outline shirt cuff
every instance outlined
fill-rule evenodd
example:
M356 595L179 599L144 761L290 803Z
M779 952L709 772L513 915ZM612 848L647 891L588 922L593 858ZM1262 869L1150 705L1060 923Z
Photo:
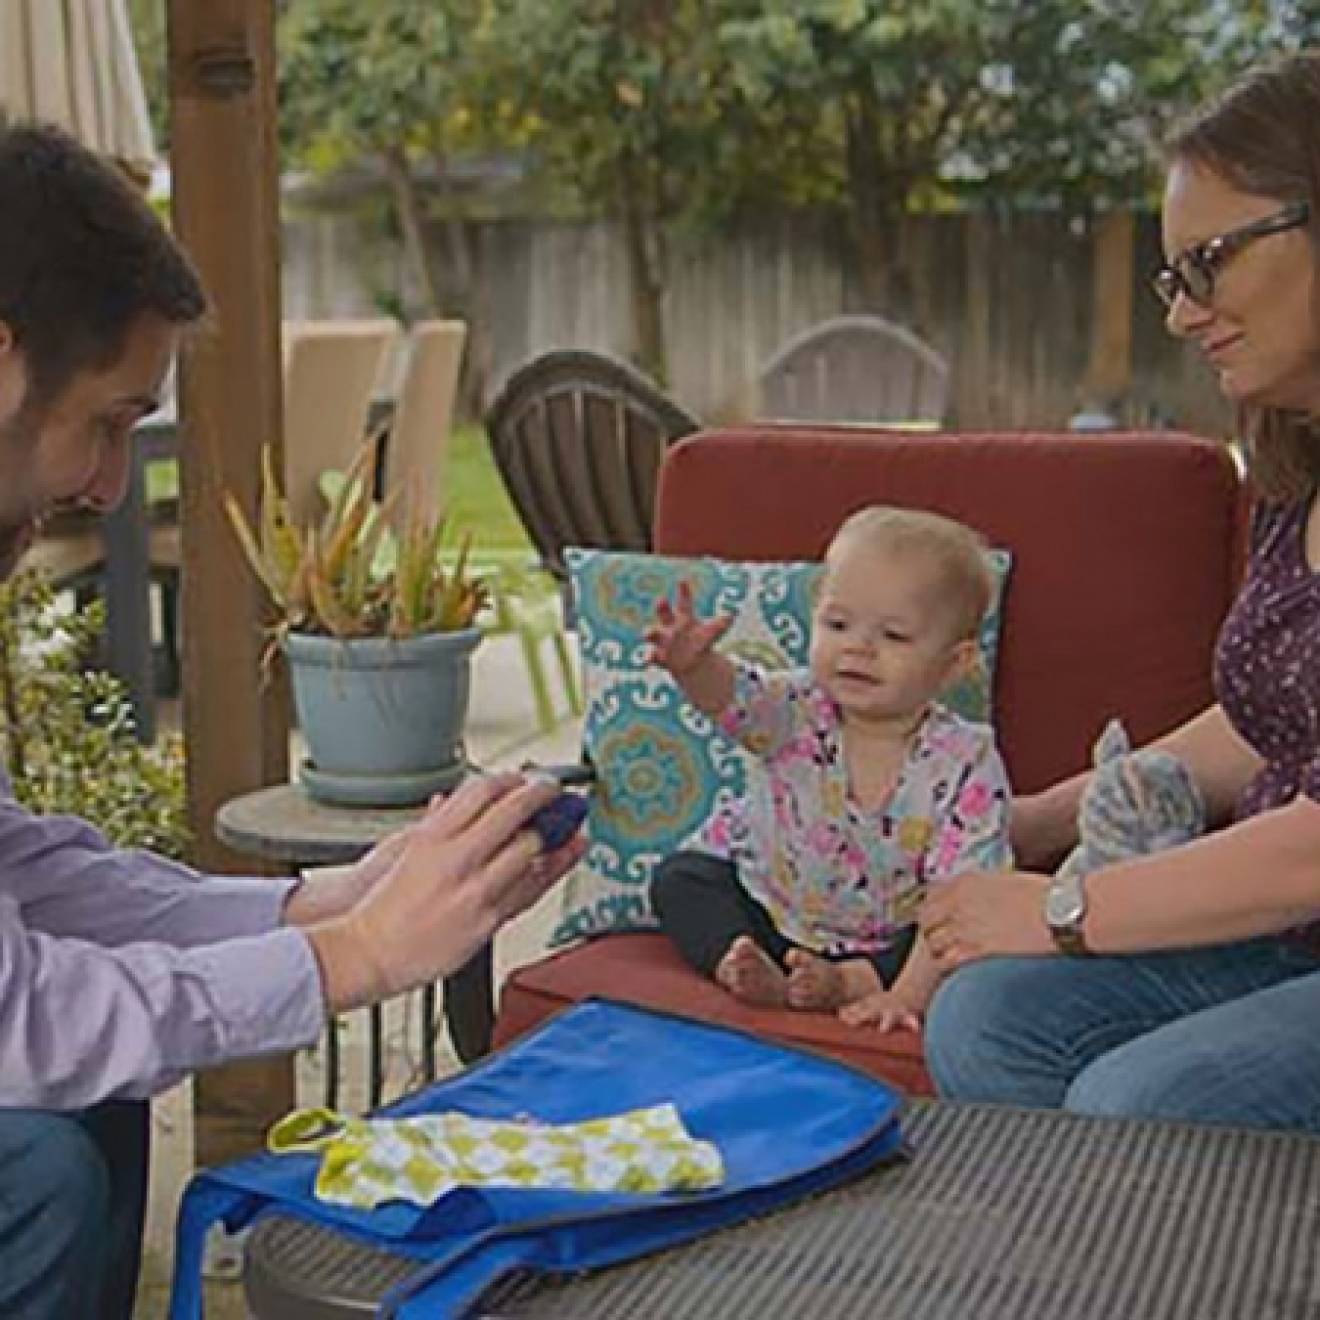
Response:
M288 1052L313 1044L327 1022L327 1009L318 964L306 935L298 928L286 927L257 936L232 940L191 950L188 959L211 987L215 1021L223 1026L215 1043L218 1058L192 1061L195 1066L226 1062L256 1055Z

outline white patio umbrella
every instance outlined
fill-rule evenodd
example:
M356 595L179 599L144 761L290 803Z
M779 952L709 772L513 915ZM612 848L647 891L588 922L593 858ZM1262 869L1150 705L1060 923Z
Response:
M0 112L11 120L42 120L59 124L92 149L121 160L136 170L149 171L156 158L147 106L124 0L0 0Z

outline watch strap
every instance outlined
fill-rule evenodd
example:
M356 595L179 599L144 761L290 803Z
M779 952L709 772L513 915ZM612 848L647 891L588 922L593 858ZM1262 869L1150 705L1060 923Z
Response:
M1086 941L1081 921L1064 925L1051 925L1050 930L1055 943L1059 950L1066 955L1076 957L1092 956L1092 951Z

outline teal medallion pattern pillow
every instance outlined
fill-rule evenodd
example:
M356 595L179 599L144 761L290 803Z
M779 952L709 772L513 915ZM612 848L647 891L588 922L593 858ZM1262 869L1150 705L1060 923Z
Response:
M721 645L725 652L771 671L807 664L812 610L824 567L820 562L740 562L573 549L565 552L573 586L586 702L584 745L598 775L586 829L588 847L584 859L564 883L562 911L550 942L557 945L608 931L654 928L648 892L653 868L670 853L690 845L719 802L745 794L749 757L688 704L669 674L648 662L649 648L644 636L660 599L673 596L681 579L692 583L696 610L700 616L731 615L733 622ZM1001 600L1010 561L1006 551L988 551L998 589L979 636L983 664L950 686L941 699L969 719L989 721L992 675L999 637Z

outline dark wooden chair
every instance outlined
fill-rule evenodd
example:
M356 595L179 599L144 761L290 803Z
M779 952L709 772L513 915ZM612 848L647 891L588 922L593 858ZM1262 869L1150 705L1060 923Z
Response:
M774 420L879 423L937 423L943 420L947 408L949 373L945 359L911 332L877 316L845 315L829 319L788 340L759 371L760 416Z
M614 358L584 350L546 352L513 371L487 411L486 423L494 458L512 501L547 570L563 585L568 580L562 550L572 546L644 551L650 549L654 495L661 462L669 444L699 429L699 422L638 371Z

